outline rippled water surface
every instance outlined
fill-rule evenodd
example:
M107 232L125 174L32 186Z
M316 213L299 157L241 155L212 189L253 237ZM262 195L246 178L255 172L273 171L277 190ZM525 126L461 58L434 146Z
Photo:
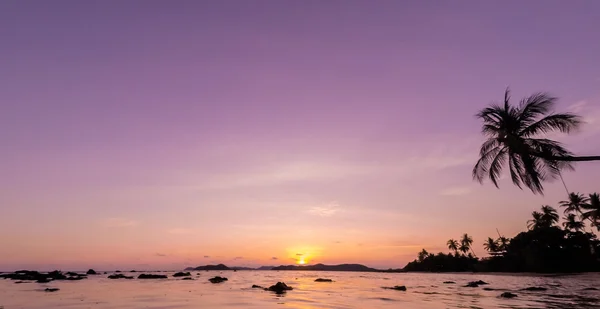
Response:
M19 308L206 308L600 308L600 274L562 275L539 276L535 275L443 274L397 273L302 272L286 271L226 271L222 272L193 272L194 281L183 281L168 274L170 279L146 280L109 280L106 275L91 276L87 279L79 281L58 281L45 284L31 283L16 284L11 280L0 280L0 308L8 309ZM269 286L281 280L295 289L279 297L271 292L250 288L254 284ZM218 284L208 283L208 278L216 275L226 276L230 281ZM468 281L483 280L490 284L474 288L464 286ZM503 291L511 291L519 296L511 300L498 297ZM520 291L529 286L544 287L548 291L534 292ZM386 290L383 286L406 285L407 291ZM313 282L318 277L334 279L332 283ZM56 292L43 292L46 287L61 288ZM444 281L455 281L457 284L443 284Z

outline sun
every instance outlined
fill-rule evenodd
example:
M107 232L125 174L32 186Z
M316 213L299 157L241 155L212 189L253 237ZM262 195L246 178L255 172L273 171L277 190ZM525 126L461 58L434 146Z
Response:
M305 262L304 258L300 258L297 263L300 265L302 265L306 264L306 260Z

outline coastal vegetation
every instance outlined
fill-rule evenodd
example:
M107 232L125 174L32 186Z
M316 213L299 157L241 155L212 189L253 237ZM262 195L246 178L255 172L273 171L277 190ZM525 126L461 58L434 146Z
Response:
M600 196L597 192L586 196L578 193L570 193L568 199L559 203L564 215L561 221L558 210L548 205L542 206L539 211L534 211L527 223L528 230L519 233L511 238L503 237L489 237L482 243L489 256L481 258L475 257L471 251L468 234L464 235L461 241L451 239L446 243L451 253L442 253L432 254L423 249L414 261L409 263L404 267L404 271L460 272L465 271L504 272L579 272L600 271L600 241L594 231L600 231L599 215L600 211Z

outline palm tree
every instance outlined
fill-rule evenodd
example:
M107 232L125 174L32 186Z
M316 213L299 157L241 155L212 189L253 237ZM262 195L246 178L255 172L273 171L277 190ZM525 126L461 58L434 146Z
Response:
M422 251L418 253L418 260L422 263L429 254L425 249L422 249Z
M507 250L510 240L507 238L503 236L500 236L497 241L498 245L499 252L504 252Z
M498 253L499 252L499 248L498 243L497 241L490 237L489 236L485 243L483 245L485 250L486 250L492 255L494 255Z
M589 195L588 203L581 205L586 211L582 215L583 218L591 221L591 225L596 227L599 232L600 230L600 196L597 192Z
M582 122L578 115L567 113L551 113L557 99L545 93L537 93L521 100L518 106L513 106L509 103L510 99L510 91L506 88L503 105L495 104L481 110L476 116L483 121L482 133L488 138L480 148L480 157L473 169L472 177L482 183L485 177L489 177L496 187L503 168L507 166L513 183L521 189L523 184L535 194L543 194L543 181L559 178L561 169L572 169L572 162L600 160L600 156L575 156L558 142L539 136L545 133L556 131L567 133L578 129Z
M533 211L532 214L533 219L531 219L527 221L527 225L528 229L532 230L540 228L542 228L544 225L543 218L542 220L543 215L542 213L537 211Z
M459 246L459 245L457 241L453 239L449 239L447 243L448 249L454 251L456 255L457 254Z
M458 249L460 251L461 251L465 256L468 251L469 251L470 247L467 245L463 243L461 243Z
M542 219L546 227L550 227L557 223L559 220L559 216L557 212L553 207L546 205L545 205L541 207Z
M461 248L465 249L465 251L461 250L464 254L465 253L470 250L473 254L474 255L475 255L473 251L471 246L473 242L473 238L466 233L464 233L462 238L461 241Z
M563 222L563 227L567 230L578 232L582 230L583 230L584 226L585 226L583 222L578 220L575 214L569 214L564 218L565 222Z
M581 215L582 213L581 208L590 200L582 194L578 193L570 193L567 201L562 201L558 204L562 207L565 207L564 213L567 214L571 213L575 213Z

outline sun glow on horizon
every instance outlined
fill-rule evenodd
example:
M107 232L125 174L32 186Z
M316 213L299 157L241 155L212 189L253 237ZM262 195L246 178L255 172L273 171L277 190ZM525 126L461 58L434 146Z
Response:
M300 258L297 263L300 265L302 265L306 264L306 260L305 262L304 258Z

